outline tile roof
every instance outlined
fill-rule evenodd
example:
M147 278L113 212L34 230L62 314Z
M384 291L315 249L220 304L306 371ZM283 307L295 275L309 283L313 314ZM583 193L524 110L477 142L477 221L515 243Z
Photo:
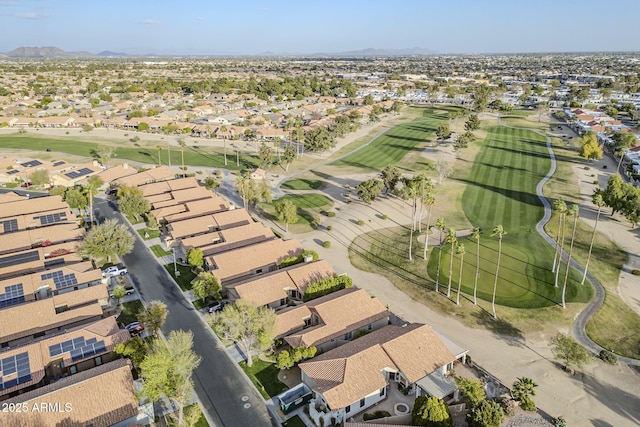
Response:
M234 209L196 217L177 221L171 221L168 227L170 236L173 240L211 232L215 230L220 230L249 224L253 221L245 209Z
M304 249L296 239L286 240L275 239L267 241L206 257L206 263L210 266L215 266L210 270L220 281L222 285L225 281L237 278L241 276L254 274L253 270L271 265L279 265L282 260L288 257L299 255Z
M390 312L386 308L378 299L369 295L365 289L350 288L335 292L303 304L309 307L311 311L317 314L319 318L319 323L287 337L285 339L292 347L301 346L316 346L341 336L348 332L365 327L369 324L389 316ZM281 324L278 314L276 322L276 337L295 326L290 324ZM298 306L291 309L291 311L302 309Z
M200 186L194 177L187 177L185 178L181 178L141 185L140 188L142 190L145 197L190 188L196 188Z
M9 236L0 239L0 253L14 252L31 248L33 244L40 243L48 241L53 244L82 239L85 234L85 229L80 227L75 223L66 223L53 225L45 227L41 227L14 232Z
M209 199L213 202L215 201L210 199L216 199L211 191L203 187L197 187L193 188L188 188L172 191L168 193L156 194L157 195L146 196L147 200L151 203L153 209L159 209L165 207L181 204L192 201Z
M3 413L2 425L8 427L74 426L107 427L138 415L137 401L130 364L127 359L119 359L114 361L60 380L52 384L4 401L8 403L25 403L30 410L26 413ZM37 411L31 409L43 405L48 406L57 403L61 404L59 410ZM69 410L65 412L65 404L70 404Z
M31 213L12 216L0 219L0 224L6 221L10 221L15 220L15 225L17 226L17 230L11 230L11 232L19 230L24 230L28 228L35 228L45 226L50 224L43 224L44 221L40 220L40 217L45 217L48 215L52 215L56 214L60 216L60 220L59 223L75 223L77 219L76 215L72 213L68 206L67 207L55 209L49 211L41 212L35 214ZM0 226L0 234L3 234L10 231L6 230L5 232L5 227Z
M168 222L175 222L198 217L204 215L208 215L229 210L229 203L220 197L214 197L210 199L197 200L185 202L185 203L153 210L150 212L155 215L158 220L162 219Z
M102 285L94 286L60 294L52 297L17 305L6 307L0 310L0 342L6 342L77 322L98 316L102 316L103 310L99 300L106 300L108 296L106 286ZM69 307L67 311L56 313L56 307L65 306Z
M160 166L149 169L145 171L137 171L137 173L115 179L113 183L120 185L138 186L155 182L174 179L176 175L172 170L164 166Z
M4 278L13 277L27 271L41 270L45 268L45 263L49 262L64 261L65 264L70 263L82 262L82 258L75 253L78 247L79 241L73 241L59 244L16 252L9 254L0 255L0 278ZM69 252L68 254L51 257L49 255L59 250L64 250ZM22 260L16 262L16 257L22 257Z
M248 224L230 228L212 233L207 233L189 238L181 239L183 247L187 250L194 247L202 249L205 256L207 256L256 243L275 238L274 233L260 222L253 222Z
M138 173L137 169L126 164L121 164L110 167L104 170L97 174L103 181L105 183L109 183L118 179L132 175L134 175Z
M428 375L451 362L455 358L429 326L421 324L412 324L404 327L390 325L359 338L316 357L310 361L301 363L300 368L317 386L312 388L323 395L330 408L334 410L342 408L383 387L388 383L382 369L402 372L412 383Z
M17 201L14 195L8 194L0 194L0 218L14 217L18 215L24 215L33 214L55 210L68 209L69 207L62 199L62 197L58 195L41 197L29 199L21 196Z

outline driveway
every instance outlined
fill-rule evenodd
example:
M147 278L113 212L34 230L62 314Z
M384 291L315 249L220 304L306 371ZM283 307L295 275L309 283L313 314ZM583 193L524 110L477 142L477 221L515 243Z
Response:
M228 356L225 350L211 331L204 323L192 304L185 300L180 290L166 271L156 260L155 256L148 250L135 231L136 239L133 252L123 257L133 284L138 290L143 301L161 300L168 306L169 315L162 331L165 335L174 330L190 330L194 337L194 350L202 359L200 366L195 370L193 378L196 392L209 421L213 422L215 426L267 426L273 425L264 401L236 364ZM107 201L95 198L94 209L99 212L100 217L105 219L114 218L124 223L122 216L113 209Z

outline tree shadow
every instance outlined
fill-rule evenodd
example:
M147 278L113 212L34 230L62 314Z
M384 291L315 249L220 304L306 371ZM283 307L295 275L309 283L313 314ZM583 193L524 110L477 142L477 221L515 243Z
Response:
M533 206L543 208L542 203L537 195L533 193L514 190L497 187L489 185L466 179L454 178L450 178L460 182L464 183L468 185L473 185L488 190L492 191L496 193L520 202Z
M640 397L629 392L621 388L597 380L589 374L583 374L583 382L585 392L604 404L614 412L625 417L630 421L630 425L640 425ZM612 425L602 420L595 420L601 424L593 424L605 427Z
M525 347L525 339L522 331L507 321L499 317L495 320L491 313L484 309L481 309L473 313L473 316L476 320L476 324L483 327L493 333L495 337L501 339L511 346L521 347Z

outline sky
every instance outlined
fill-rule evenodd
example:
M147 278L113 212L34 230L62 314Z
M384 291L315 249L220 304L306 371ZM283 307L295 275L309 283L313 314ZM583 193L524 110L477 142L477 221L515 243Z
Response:
M517 0L271 0L0 0L0 52L7 52L20 46L54 46L67 51L86 51L96 53L107 50L132 54L187 55L253 55L268 52L285 54L336 53L370 48L389 49L423 48L439 53L501 53L640 51L640 0L523 1Z

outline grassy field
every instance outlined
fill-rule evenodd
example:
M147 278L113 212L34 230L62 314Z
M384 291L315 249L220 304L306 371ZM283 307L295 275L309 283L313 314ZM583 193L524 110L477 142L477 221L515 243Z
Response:
M189 291L192 287L191 281L197 276L191 271L191 267L177 264L177 268L180 274L177 278L174 272L174 264L166 264L164 267L178 284L182 291Z
M281 187L282 189L291 190L316 190L322 187L323 181L315 179L292 179L294 180L286 181Z
M285 199L290 200L296 205L297 209L298 221L294 224L289 224L289 230L296 233L304 233L316 228L321 216L321 212L328 210L333 206L333 201L324 195L318 194L301 194L299 195L287 195L280 199ZM266 218L280 223L275 213L274 202L270 204L262 203L258 205Z
M455 107L426 108L412 107L422 111L422 116L416 120L393 127L367 146L344 158L333 162L330 166L342 168L348 167L361 169L365 171L380 170L389 165L396 165L402 169L409 170L430 168L430 163L426 158L421 156L408 163L401 161L407 156L414 152L420 152L435 139L435 131L440 123L448 120L447 116L449 112L455 110Z
M269 399L287 390L287 386L279 381L277 377L278 373L278 370L273 363L266 362L256 357L254 359L251 367L247 366L246 362L240 362L240 366L264 398Z
M157 257L161 257L169 255L170 255L174 252L165 250L161 245L154 245L150 247L150 249L154 254Z
M29 135L21 135L17 134L0 135L0 148L11 148L41 151L49 149L53 152L59 152L92 158L98 147L107 145L80 139L76 137L61 138ZM196 145L188 145L184 151L184 161L186 166L203 166L236 170L257 168L258 160L255 156L244 153L240 153L240 166L236 166L235 155L228 154L229 161L227 166L224 165L224 156L222 151L209 148L202 148ZM121 143L110 147L114 149L114 157L147 164L158 164L158 154L162 164L167 164L169 159L165 147L159 152L152 146L146 146L140 143L132 142L125 145ZM182 160L179 147L171 147L171 165L180 165Z

